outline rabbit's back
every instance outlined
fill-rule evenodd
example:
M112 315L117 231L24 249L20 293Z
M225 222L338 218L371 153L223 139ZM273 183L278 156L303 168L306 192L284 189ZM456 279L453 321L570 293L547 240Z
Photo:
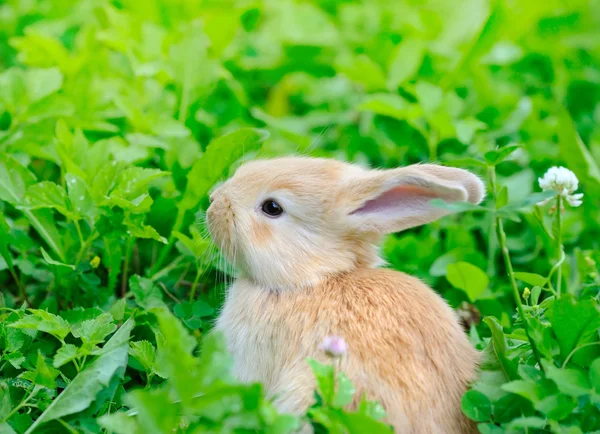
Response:
M263 382L283 411L303 412L316 384L306 363L306 357L324 359L318 347L326 335L341 335L348 342L348 353L342 360L342 368L357 387L357 399L362 393L381 402L388 412L388 419L399 432L468 432L471 428L460 411L460 398L475 375L477 354L468 341L453 312L440 296L417 279L395 271L380 269L362 269L332 277L312 288L294 291L269 291L242 280L234 283L218 322L218 328L224 331L235 360L235 371L241 380Z

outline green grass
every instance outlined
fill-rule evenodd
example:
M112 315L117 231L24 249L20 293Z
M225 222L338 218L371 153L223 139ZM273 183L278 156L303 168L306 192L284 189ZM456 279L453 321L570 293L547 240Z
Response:
M206 336L223 298L227 271L196 224L208 204L207 193L245 158L303 153L389 168L428 160L471 169L488 182L489 196L480 208L454 207L463 212L386 239L384 250L390 266L422 278L444 296L464 320L472 343L486 354L480 377L463 399L463 411L478 423L480 433L600 433L599 263L600 259L600 8L596 2L481 0L433 1L147 0L4 0L0 10L0 432L99 433L293 432L301 420L277 413L258 385L239 385L228 375L231 361L219 336ZM346 378L329 367L311 362L320 386L316 403L306 417L322 432L389 432L378 404L366 402L354 413L342 409L354 393ZM544 198L536 180L552 166L566 166L578 176L584 204L557 214L535 204Z

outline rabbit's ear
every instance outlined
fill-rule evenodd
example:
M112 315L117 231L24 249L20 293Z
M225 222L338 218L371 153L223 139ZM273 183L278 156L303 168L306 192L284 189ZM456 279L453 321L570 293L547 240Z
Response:
M447 210L430 205L430 200L438 198L448 202L466 201L477 204L483 199L485 188L483 182L475 175L465 170L435 165L414 165L391 170L363 172L360 176L350 179L345 183L342 193L346 207L347 218L352 228L357 231L383 234L396 232L428 223L448 214Z

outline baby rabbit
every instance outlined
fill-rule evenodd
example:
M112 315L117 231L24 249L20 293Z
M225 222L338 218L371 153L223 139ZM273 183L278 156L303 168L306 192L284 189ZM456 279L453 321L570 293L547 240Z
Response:
M453 311L440 296L419 280L399 272L381 268L379 245L384 235L427 223L446 215L447 210L429 205L432 199L440 198L448 202L465 201L478 204L484 196L484 186L480 179L465 170L426 164L387 170L370 170L333 160L290 157L246 163L213 193L207 215L209 232L224 254L239 270L240 276L230 288L216 328L224 333L234 358L234 374L243 382L262 382L278 408L284 412L302 414L312 405L315 380L306 361L308 357L323 359L319 346L327 335L342 336L348 344L348 353L341 359L341 368L357 387L356 401L364 394L381 403L388 413L387 422L399 433L464 433L473 431L473 427L461 412L460 399L475 375L478 355L467 339Z

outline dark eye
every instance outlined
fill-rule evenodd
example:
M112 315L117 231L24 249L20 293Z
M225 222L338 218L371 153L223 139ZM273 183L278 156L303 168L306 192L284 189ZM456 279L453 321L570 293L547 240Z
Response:
M271 217L276 217L280 216L283 212L283 209L275 200L269 199L263 203L261 208L263 212L267 215Z

